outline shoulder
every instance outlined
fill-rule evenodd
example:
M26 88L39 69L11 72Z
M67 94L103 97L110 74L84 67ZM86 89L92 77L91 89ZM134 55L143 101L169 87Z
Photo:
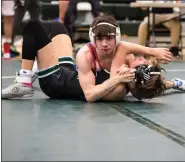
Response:
M130 42L124 41L120 41L116 48L116 51L119 51L126 54L131 53L129 52L133 47L134 49L135 44Z
M119 50L124 51L127 47L126 48L127 44L126 46L127 42L123 41L120 41L117 46L116 49L116 51L121 51Z
M124 41L120 41L117 46L115 52L115 56L118 55L120 55L121 53L121 55L125 53L127 50L127 45L125 44L128 44Z
M128 45L132 43L125 41L120 41L118 45L116 46L119 48L124 48L128 46Z
M78 67L83 65L86 64L92 65L91 64L93 60L92 55L87 45L84 45L78 52L76 56L76 63Z

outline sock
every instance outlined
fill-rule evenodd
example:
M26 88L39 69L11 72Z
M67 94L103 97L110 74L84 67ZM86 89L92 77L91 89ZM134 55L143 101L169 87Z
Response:
M38 71L37 61L35 59L32 70L34 73L33 72L33 76L35 72L36 74Z
M176 88L178 85L178 81L174 80L172 81L173 83L173 88Z
M5 41L7 43L11 43L11 39L10 38L6 38Z
M31 76L32 75L32 71L30 70L21 69L20 71L20 75L23 76Z
M31 77L33 72L30 70L21 69L19 73L19 77L18 75L16 79L18 81L16 82L27 84L25 85L32 86L31 81Z

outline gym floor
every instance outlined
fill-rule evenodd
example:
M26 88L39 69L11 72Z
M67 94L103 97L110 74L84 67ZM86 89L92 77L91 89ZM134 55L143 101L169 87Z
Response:
M106 102L88 103L80 101L70 100L51 100L42 93L37 82L34 84L35 94L31 99L9 100L2 100L2 160L5 161L57 161L74 160L72 161L83 160L91 161L98 160L112 161L120 160L124 161L129 160L155 160L175 160L185 160L185 93L174 90L169 90L163 96L150 100L138 101L128 94L124 102ZM15 71L20 69L20 61L2 60L2 89L11 84L15 76ZM173 62L164 66L167 72L165 74L166 78L171 79L175 77L185 78L185 62Z

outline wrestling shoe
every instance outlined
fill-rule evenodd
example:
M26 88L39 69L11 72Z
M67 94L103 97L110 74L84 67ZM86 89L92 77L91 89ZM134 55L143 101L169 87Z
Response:
M173 90L174 89L184 91L185 91L185 80L184 80L177 78L175 78L171 80L174 84Z
M25 98L32 97L34 93L34 91L32 87L32 84L23 83L17 82L16 78L11 85L6 88L2 90L2 97L0 98L5 99L10 99L21 98Z

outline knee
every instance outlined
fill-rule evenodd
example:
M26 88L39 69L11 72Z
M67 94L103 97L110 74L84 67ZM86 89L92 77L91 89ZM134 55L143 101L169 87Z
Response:
M139 26L139 32L146 32L147 30L148 20L146 19L144 19L144 22L143 20Z
M69 35L66 28L63 23L55 22L54 22L50 24L50 37L51 39L57 35L62 34L64 34Z
M41 24L41 21L37 19L32 19L34 20L29 20L26 25L32 25L37 24Z
M147 21L143 21L142 23L141 21L140 28L140 29L144 30L147 29L148 22Z
M34 30L35 28L35 26L41 26L42 25L40 20L31 20L26 23L23 31L24 33L29 31L30 32L35 32L38 30Z

